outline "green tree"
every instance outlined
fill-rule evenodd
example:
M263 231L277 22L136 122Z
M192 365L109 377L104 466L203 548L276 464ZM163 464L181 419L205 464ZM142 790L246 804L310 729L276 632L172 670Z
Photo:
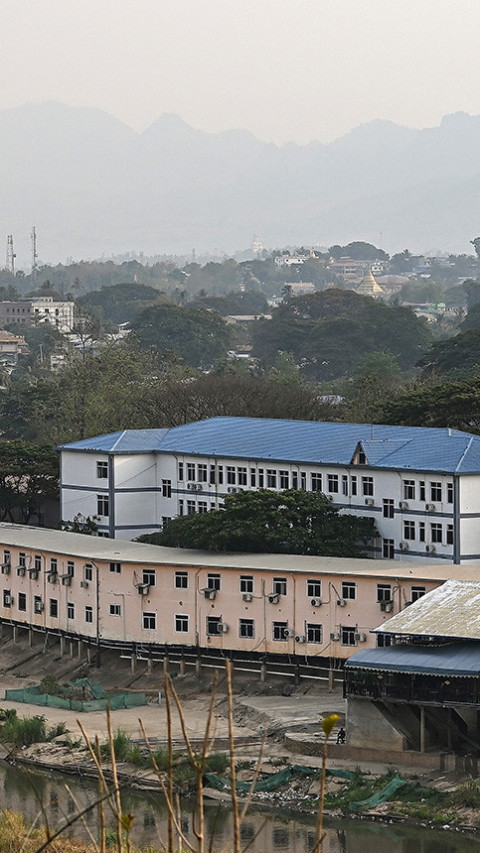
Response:
M405 387L401 392L394 396L390 395L378 404L377 423L393 423L401 425L429 427L448 427L474 433L480 433L480 375L471 380L447 382L418 381Z
M218 312L166 304L161 306L155 305L148 309L141 311L132 324L141 349L151 348L161 353L178 356L191 366L203 369L210 368L217 359L225 355L229 347L230 335L227 325Z
M0 521L18 521L19 516L23 523L28 524L33 517L39 514L43 500L49 498L58 499L59 483L58 453L49 446L41 446L19 440L0 442Z
M242 491L235 495L226 496L223 509L200 514L177 518L168 523L162 533L139 537L143 541L173 547L196 548L205 550L268 553L284 553L352 557L366 556L365 549L377 535L373 519L349 515L341 515L324 494L293 490L288 490L280 493L264 489L256 491Z

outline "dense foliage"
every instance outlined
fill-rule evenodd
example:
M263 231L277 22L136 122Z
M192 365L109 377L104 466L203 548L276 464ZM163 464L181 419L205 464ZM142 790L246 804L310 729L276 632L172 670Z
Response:
M282 553L353 557L366 556L365 546L372 542L376 534L374 520L350 515L341 515L324 494L295 490L287 490L280 493L260 488L257 492L243 491L233 495L226 496L223 509L172 519L161 533L140 537L141 541L173 547L194 548L215 551L228 551L266 553Z

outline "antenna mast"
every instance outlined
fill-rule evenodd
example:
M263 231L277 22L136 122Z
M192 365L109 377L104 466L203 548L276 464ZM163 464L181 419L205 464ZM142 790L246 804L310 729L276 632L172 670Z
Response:
M16 255L14 251L13 240L13 236L8 234L7 238L6 261L6 267L8 271L15 275L15 261Z
M36 288L38 277L38 262L37 242L36 227L32 226L31 236L32 254L32 267L31 274L33 283Z

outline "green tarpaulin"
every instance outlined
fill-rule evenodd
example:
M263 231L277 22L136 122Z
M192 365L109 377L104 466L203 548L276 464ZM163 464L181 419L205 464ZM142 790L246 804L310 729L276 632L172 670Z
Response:
M374 807L390 799L391 796L400 788L407 784L405 780L402 780L399 776L395 776L390 781L381 791L377 792L368 798L364 800L350 803L349 807L351 811L363 811Z

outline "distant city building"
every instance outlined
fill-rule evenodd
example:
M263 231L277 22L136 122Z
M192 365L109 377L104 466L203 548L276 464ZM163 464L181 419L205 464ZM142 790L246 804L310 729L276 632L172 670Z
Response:
M56 301L50 296L38 297L23 298L16 301L0 301L0 326L17 324L30 326L44 324L49 324L55 327L61 332L70 332L74 323L74 303L69 301Z
M375 279L371 269L369 268L363 278L362 281L356 290L357 293L364 296L369 296L376 299L383 298L385 294L382 288Z
M0 358L2 362L6 360L16 361L19 354L28 351L28 347L23 336L13 334L5 330L0 329Z

